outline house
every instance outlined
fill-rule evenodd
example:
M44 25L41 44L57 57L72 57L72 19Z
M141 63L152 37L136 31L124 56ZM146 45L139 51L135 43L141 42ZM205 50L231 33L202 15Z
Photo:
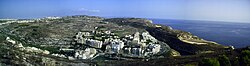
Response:
M87 45L97 48L101 48L103 43L104 42L96 40L90 39L86 39L86 45Z
M157 39L156 39L147 32L143 32L142 35L143 40L149 40L153 42L153 43L157 42Z
M124 46L124 42L120 40L114 40L116 41L112 41L111 44L111 48L113 52L117 53L121 52L120 51Z
M91 59L93 56L94 58L94 56L97 52L96 53L96 49L92 48L87 48L84 50L76 50L75 53L74 57L78 59Z
M148 46L152 53L155 54L159 52L160 52L161 47L160 49L161 46L158 44L149 44L149 46Z
M125 49L124 47L124 53L126 54L130 54L131 52L131 48L130 47L126 47Z
M137 44L140 42L140 33L138 32L137 31L134 35L132 42L132 43Z
M111 40L106 40L105 43L109 43L106 47L106 52L111 53L120 53L120 52L124 46L124 42L118 39L109 39Z
M131 54L135 56L141 56L143 54L144 50L141 49L143 48L131 48Z

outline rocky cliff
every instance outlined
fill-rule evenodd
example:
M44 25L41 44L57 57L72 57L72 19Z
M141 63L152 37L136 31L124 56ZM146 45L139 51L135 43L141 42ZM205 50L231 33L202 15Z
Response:
M152 21L146 19L136 18L110 18L112 19L107 19L104 21L108 21L122 25L128 25L139 28L142 28L146 30L153 36L157 39L166 43L173 49L178 51L179 52L183 55L197 54L204 53L212 53L218 51L220 51L228 47L221 45L215 42L209 41L203 39L198 37L198 36L193 35L189 32L182 31L180 30L176 30L172 28L169 26L153 24Z

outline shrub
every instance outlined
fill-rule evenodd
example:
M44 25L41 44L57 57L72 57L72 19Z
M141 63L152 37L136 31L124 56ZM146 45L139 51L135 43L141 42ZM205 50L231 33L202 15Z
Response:
M31 24L25 23L20 23L19 26L24 27L25 26L29 26Z
M194 64L187 64L184 66L197 66Z
M233 59L232 66L240 66L239 58L237 57Z
M200 62L199 66L220 66L220 65L219 61L215 58L206 58L204 59L203 59L201 63Z
M250 51L248 50L243 50L241 53L241 62L242 66L250 66Z
M7 37L3 36L5 35L0 33L0 42L4 41L6 38Z
M220 66L231 66L231 64L229 58L225 55L223 55L218 58L218 59L220 63Z

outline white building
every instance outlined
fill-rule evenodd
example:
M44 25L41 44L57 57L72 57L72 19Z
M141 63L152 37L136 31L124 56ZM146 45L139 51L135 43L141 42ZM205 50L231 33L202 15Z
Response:
M146 43L140 43L138 44L142 47L146 47Z
M89 32L82 32L82 35L86 37L87 36L91 36Z
M143 53L145 51L140 48L131 48L131 54L135 56L141 56Z
M129 35L125 35L125 39L126 38L130 40L133 39L133 36Z
M109 40L110 42L109 41L110 44L106 46L106 52L111 53L120 53L120 51L124 46L124 42L118 39L112 39L114 40Z
M137 31L134 35L132 42L136 44L139 44L140 40L140 33L138 32Z
M119 53L119 52L121 49L120 50L119 45L115 44L113 44L112 43L111 48L114 53Z
M84 50L76 50L75 55L74 57L78 59L91 59L93 56L94 58L94 56L96 53L96 49L92 48L87 48Z
M90 39L86 39L86 44L93 47L97 48L101 48L103 43L104 42L96 40Z
M124 53L129 54L131 53L131 48L129 47L125 48L124 49Z
M16 41L13 40L8 37L7 36L6 40L11 43L14 44L16 44Z
M149 49L151 49L152 53L155 54L159 52L160 52L161 47L160 49L161 46L158 44L149 44Z
M111 34L111 31L106 31L103 33L107 34Z
M154 43L158 41L157 40L147 32L143 32L142 35L143 40L150 40Z
M45 19L60 19L62 17L45 17Z
M120 40L114 40L109 43L111 43L110 48L111 46L111 51L114 53L120 53L120 51L124 46L124 42Z
M77 42L77 43L81 43L81 44L85 43L85 41L83 37L83 33L82 32L78 32L75 39Z

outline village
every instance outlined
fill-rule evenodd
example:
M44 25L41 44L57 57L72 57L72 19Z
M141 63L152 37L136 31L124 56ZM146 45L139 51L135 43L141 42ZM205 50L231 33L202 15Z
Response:
M141 32L143 33L137 32L132 35L128 35L121 37L118 36L114 33L110 31L100 31L94 30L92 31L84 31L76 33L73 44L74 44L74 48L61 48L60 51L67 52L66 54L53 54L51 55L67 58L72 60L77 59L93 59L98 56L103 55L110 58L119 58L123 57L138 58L144 58L149 57L160 52L162 48L157 39L156 39L147 32Z
M89 59L91 60L94 59L102 57L113 59L121 59L142 58L149 58L153 56L158 54L159 55L164 52L168 51L170 49L166 49L166 44L163 44L152 36L146 31L136 31L129 34L124 33L123 35L122 30L109 30L107 29L103 26L94 27L90 26L86 26L92 29L85 29L80 31L76 33L72 39L68 39L65 41L61 41L57 40L54 38L48 39L50 38L44 38L44 40L48 40L51 42L40 41L39 40L37 44L42 44L39 46L46 47L48 46L55 47L47 52L47 55L49 51L49 54L57 57L66 58L70 60ZM59 19L62 17L45 17L45 18L34 20L18 20L20 21L14 20L10 20L6 22L0 24L7 24L15 22L20 23L25 23L42 21L45 22L50 22L50 20ZM81 18L85 18L87 19L88 18L84 16ZM122 33L117 33L117 31L119 31ZM40 48L36 46L35 46L34 48ZM107 23L105 22L101 22L105 24ZM48 49L43 49L44 51ZM66 18L63 20L67 20ZM104 29L104 30L101 29L105 28Z

